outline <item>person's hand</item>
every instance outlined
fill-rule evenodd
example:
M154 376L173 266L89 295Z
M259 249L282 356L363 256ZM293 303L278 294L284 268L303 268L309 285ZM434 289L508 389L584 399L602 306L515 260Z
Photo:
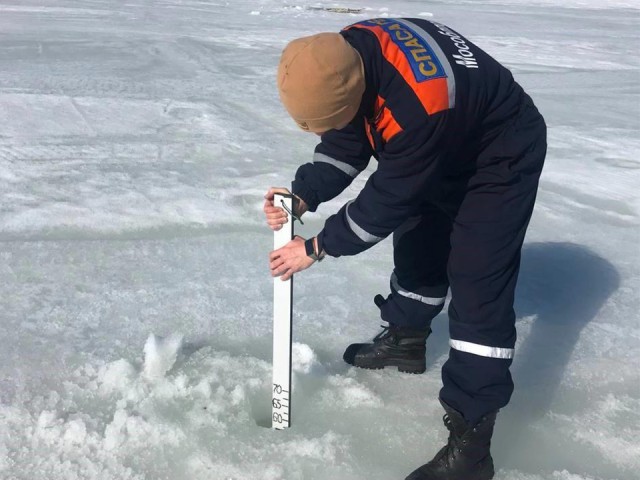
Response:
M280 230L284 224L288 222L288 213L281 207L274 205L274 195L277 193L291 194L288 189L280 187L271 187L264 197L265 201L263 208L267 221L268 226L275 231ZM298 197L294 196L293 208L296 215L300 216L307 211L308 207L304 201Z
M293 276L293 274L309 268L315 261L311 257L307 256L304 242L306 241L301 237L297 236L283 247L277 250L271 252L269 258L271 275L274 277L280 276L283 281L287 280Z
M288 222L288 215L282 207L276 207L274 204L274 194L279 193L290 194L289 190L285 188L271 187L264 196L265 200L263 208L267 221L268 226L275 231L280 230L284 224Z

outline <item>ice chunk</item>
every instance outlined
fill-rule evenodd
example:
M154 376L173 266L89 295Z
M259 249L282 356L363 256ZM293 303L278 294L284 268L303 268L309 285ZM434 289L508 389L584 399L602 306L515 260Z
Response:
M294 342L292 346L292 368L294 372L308 374L322 370L322 367L318 360L317 356L311 347L305 344Z
M70 421L66 425L66 429L64 434L64 438L65 442L78 445L82 445L85 441L87 436L87 431L85 423L80 419L75 419Z
M136 370L126 359L120 359L105 366L99 371L98 380L101 389L108 393L114 391L121 391L130 385L136 376Z
M144 348L144 353L145 357L143 371L145 377L150 380L162 378L174 365L183 342L183 335L175 333L165 338L151 334L146 341Z

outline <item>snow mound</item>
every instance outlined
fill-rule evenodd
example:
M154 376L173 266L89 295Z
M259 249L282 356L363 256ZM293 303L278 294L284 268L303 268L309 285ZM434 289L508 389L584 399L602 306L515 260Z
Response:
M310 478L308 473L323 468L329 478L355 479L344 465L349 463L354 440L342 431L343 425L325 426L314 433L299 433L295 427L323 417L334 418L341 409L358 406L360 413L375 415L366 409L383 404L374 393L354 379L336 374L329 376L310 346L297 342L293 347L293 361L297 382L293 393L295 413L294 428L287 432L274 433L271 427L271 362L245 354L245 347L234 353L219 351L210 346L185 343L182 335L174 333L164 338L150 334L144 345L144 361L140 364L124 358L100 365L87 364L77 369L62 387L20 409L0 408L0 478L7 472L10 478L19 471L19 478L81 479L86 478L132 479L153 478L288 480Z

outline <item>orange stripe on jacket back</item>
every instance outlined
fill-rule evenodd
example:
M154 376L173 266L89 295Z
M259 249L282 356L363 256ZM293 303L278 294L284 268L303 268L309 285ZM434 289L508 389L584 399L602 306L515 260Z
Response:
M369 30L375 34L380 44L383 56L400 74L415 93L428 114L431 115L450 108L449 103L449 94L447 81L446 77L435 78L418 82L411 67L409 60L406 55L395 42L391 39L390 35L386 30L379 26L372 26L361 23L346 28L361 28ZM398 23L398 33L403 32L402 25ZM391 25L391 29L396 25Z
M373 128L379 133L385 143L387 143L396 135L402 132L404 130L397 121L389 108L385 104L385 100L379 95L376 100L374 112L374 118L369 121L369 119L365 118L365 130L371 146L375 149L375 143L370 129Z
M371 132L371 126L369 122L365 116L364 121L365 132L369 141L370 145L373 150L377 149L376 148L375 142Z
M389 108L385 106L385 100L381 97L379 95L376 104L376 110L378 119L375 123L375 127L381 135L384 141L388 142L397 134L403 132L402 128L396 120Z

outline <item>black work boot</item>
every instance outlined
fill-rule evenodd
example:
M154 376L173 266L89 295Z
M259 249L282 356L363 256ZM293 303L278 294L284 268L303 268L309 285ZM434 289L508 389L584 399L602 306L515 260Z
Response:
M446 413L443 418L445 425L450 432L447 445L441 449L431 461L410 474L405 480L489 480L493 478L494 472L493 460L490 454L490 444L497 412L485 415L476 425L470 427L460 413L441 401Z
M425 355L426 351L425 341L432 330L416 330L398 327L391 324L387 327L382 326L383 330L373 339L373 343L349 345L343 355L344 361L357 367L369 369L381 369L388 366L396 366L399 371L409 373L423 373L426 369Z
M430 328L422 330L396 326L390 323L388 327L382 326L383 330L373 339L373 343L349 345L343 356L344 361L357 367L371 369L381 369L388 366L396 366L399 371L409 373L423 373L426 369L425 355L426 351L425 341L431 332ZM384 299L378 294L374 300L379 307Z

